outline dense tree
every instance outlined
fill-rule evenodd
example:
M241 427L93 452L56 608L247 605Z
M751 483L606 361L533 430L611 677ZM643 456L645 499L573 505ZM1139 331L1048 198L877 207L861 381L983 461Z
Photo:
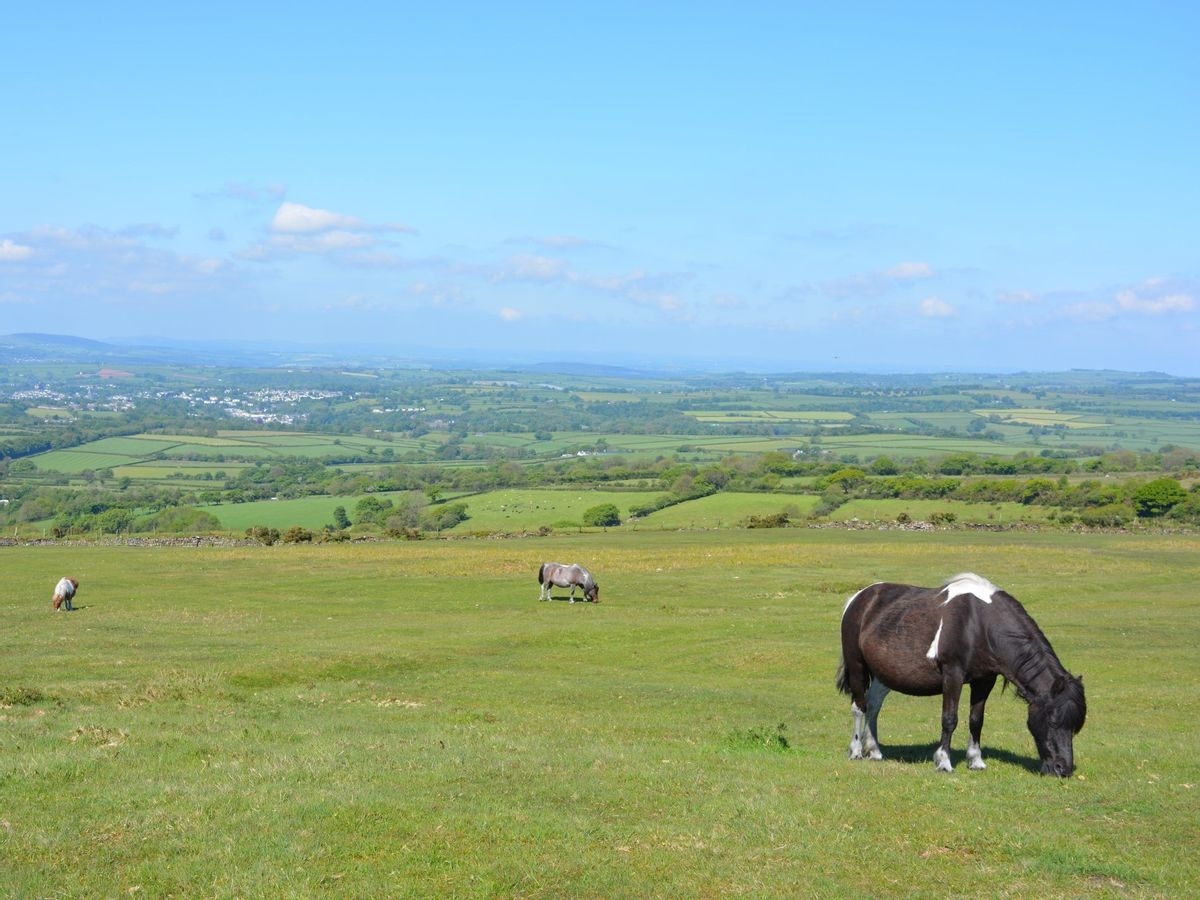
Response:
M1187 498L1187 493L1175 479L1168 477L1162 477L1148 482L1135 490L1131 498L1135 512L1139 517L1146 518L1163 516L1175 506Z
M621 521L619 510L615 504L607 503L594 506L584 511L582 518L583 524L594 527L612 527L620 525Z

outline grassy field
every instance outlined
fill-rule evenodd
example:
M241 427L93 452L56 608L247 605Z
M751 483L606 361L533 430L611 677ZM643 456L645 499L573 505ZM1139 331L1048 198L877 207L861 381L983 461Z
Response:
M857 532L796 529L570 535L540 539L176 548L65 546L3 548L5 652L0 661L0 896L686 897L907 896L1183 897L1200 891L1196 813L1200 768L1192 748L1200 702L1199 540L1175 536ZM892 696L880 719L884 763L848 761L849 703L834 690L837 621L848 593L881 577L930 583L965 569L978 569L1021 599L1088 690L1089 722L1074 744L1078 774L1067 782L1039 777L1023 704L1010 693L992 698L984 740L987 772L966 771L960 732L950 776L933 772L938 701ZM536 566L547 557L589 564L603 587L600 605L537 602ZM80 578L79 610L52 614L49 591L64 572Z
M466 503L469 517L453 529L455 533L494 532L507 533L534 532L545 526L562 529L578 528L588 508L609 503L616 505L623 519L622 530L744 527L751 516L764 517L788 511L794 523L812 512L821 499L815 495L724 492L668 506L637 520L628 517L629 509L662 496L662 491L555 489L502 489L459 497L449 497L446 502ZM969 503L952 500L883 500L851 500L832 512L828 518L836 523L854 520L877 523L893 523L904 515L915 521L928 521L937 515L952 514L956 523L985 525L1047 524L1056 508L1010 503ZM283 530L297 525L316 532L335 521L334 510L341 505L352 517L359 497L334 497L322 495L297 499L209 505L200 507L218 518L221 530L240 535L253 526L268 526ZM371 496L395 500L400 496L383 492Z

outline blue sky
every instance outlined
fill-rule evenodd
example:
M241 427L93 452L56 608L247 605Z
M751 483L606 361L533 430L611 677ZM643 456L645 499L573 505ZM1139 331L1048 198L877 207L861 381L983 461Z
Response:
M0 38L0 333L39 331L102 339L148 337L356 344L449 354L484 351L497 361L539 359L807 371L1002 371L1102 368L1200 375L1200 8L1194 3L361 3L211 3L9 4Z

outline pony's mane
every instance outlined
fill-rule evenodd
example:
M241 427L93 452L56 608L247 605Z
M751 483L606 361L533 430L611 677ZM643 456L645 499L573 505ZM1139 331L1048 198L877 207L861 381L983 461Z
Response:
M1001 590L986 578L973 573L965 572L948 579L942 586L942 590L947 592L947 602L954 597L963 594L971 594L986 603L990 603L993 596Z
M1019 695L1029 701L1026 688L1046 672L1057 678L1070 677L1041 629L1016 598L1004 591L997 589L994 599L1002 599L1002 607L1007 614L1004 623L997 631L997 637L1006 651L1003 655L1013 671L1013 681Z

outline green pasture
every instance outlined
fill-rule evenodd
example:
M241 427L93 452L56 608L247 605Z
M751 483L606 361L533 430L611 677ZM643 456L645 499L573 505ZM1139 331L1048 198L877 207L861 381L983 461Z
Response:
M217 437L146 434L98 439L75 448L49 451L32 457L40 470L76 475L88 470L111 468L131 477L162 477L164 473L156 471L151 474L129 471L151 465L158 471L174 462L177 471L186 473L198 460L226 471L245 460L263 461L284 457L337 458L352 455L377 456L382 463L384 450L396 455L412 452L428 453L443 443L443 437L387 440L382 438L282 432L221 432Z
M72 417L71 413L67 408L39 406L30 408L25 412L36 419L46 420L61 419L68 420Z
M688 411L687 415L694 417L700 422L709 424L726 422L731 423L760 423L764 424L781 423L844 423L854 418L853 414L845 411L797 410L776 410L770 409L748 410L732 411L708 410Z
M526 489L502 489L446 499L442 502L466 503L468 518L450 533L497 532L501 533L532 532L544 527L571 527L581 525L586 509L611 502L620 510L624 529L650 529L725 528L744 526L750 518L788 512L794 522L811 513L821 499L812 494L722 492L669 506L636 520L629 519L630 509L652 502L664 494L660 490ZM967 503L959 500L850 500L827 516L834 522L860 521L874 523L894 523L903 515L914 521L928 521L937 514L952 514L958 524L1001 525L1047 523L1054 508L1011 503ZM201 508L217 517L222 530L238 534L253 526L267 526L285 530L296 525L315 531L334 522L333 509L342 505L352 517L360 496L348 497L315 496L302 498L205 505ZM394 496L382 491L371 496L386 499Z
M819 498L812 495L801 495L722 492L668 507L650 514L636 523L637 529L654 528L664 529L725 528L745 525L750 517L764 517L786 512L794 519L807 514L818 504Z
M0 669L0 895L15 897L909 897L913 896L1188 897L1200 891L1196 810L1200 771L1192 745L1200 703L1199 542L1180 536L873 532L795 529L569 535L541 538L258 547L3 546L5 646ZM1074 743L1078 774L1065 782L1039 777L1023 704L1011 691L992 695L984 736L985 772L965 769L965 720L956 735L953 774L937 774L930 761L941 709L937 699L890 696L879 721L885 762L848 761L849 703L833 688L839 615L849 593L882 578L931 583L965 569L976 569L1019 597L1088 691L1088 723ZM543 559L574 559L591 567L602 587L601 604L539 603L535 571ZM51 613L49 591L64 572L81 580L77 612Z
M854 454L864 461L883 455L902 459L966 453L982 456L1010 457L1022 452L1028 453L1039 451L1040 447L1031 443L999 442L973 440L963 437L943 437L888 432L860 434L827 434L822 436L819 448L837 454Z
M315 495L296 499L255 501L239 503L205 504L197 507L215 516L220 523L221 530L239 535L244 534L246 529L259 526L276 528L282 531L295 527L318 531L335 522L334 511L340 505L352 516L358 497L339 497L324 495ZM389 494L381 493L373 496L384 498Z
M975 503L946 499L932 500L884 499L855 499L847 502L832 512L827 518L836 522L860 521L868 523L894 523L904 515L913 521L935 521L938 515L951 514L956 524L991 525L1001 526L1019 524L1043 525L1050 521L1052 514L1058 512L1057 508L1011 502Z
M1019 409L1008 408L998 412L994 410L975 410L976 414L986 417L994 414L1003 421L1023 425L1033 425L1045 427L1061 426L1068 428L1091 428L1102 427L1103 423L1088 419L1078 414L1063 413L1050 409L1037 409L1033 408Z
M182 475L190 479L202 479L206 476L223 479L236 477L242 470L250 467L250 463L240 462L224 462L218 463L181 460L153 460L131 465L123 465L111 467L115 478L128 477L135 480L163 480Z
M446 499L442 502L466 503L468 518L453 529L451 533L496 532L501 533L534 532L545 526L574 528L582 524L584 512L595 506L611 503L618 508L624 524L617 528L661 529L734 527L744 524L749 517L770 515L789 510L796 516L808 514L820 499L815 496L724 492L670 506L635 521L629 518L631 508L650 503L664 494L659 490L530 489L497 490ZM333 509L342 505L353 518L355 506L362 496L346 497L315 496L302 498L205 505L201 508L217 517L223 531L241 535L249 527L266 526L284 530L297 525L314 531L334 522ZM396 495L381 491L370 496L385 500Z
M468 519L456 527L456 531L487 531L503 532L536 530L543 526L578 525L582 523L584 512L593 507L610 503L616 505L623 520L627 517L631 506L648 503L662 495L663 491L607 491L584 489L513 489L492 491L453 500L467 504Z

